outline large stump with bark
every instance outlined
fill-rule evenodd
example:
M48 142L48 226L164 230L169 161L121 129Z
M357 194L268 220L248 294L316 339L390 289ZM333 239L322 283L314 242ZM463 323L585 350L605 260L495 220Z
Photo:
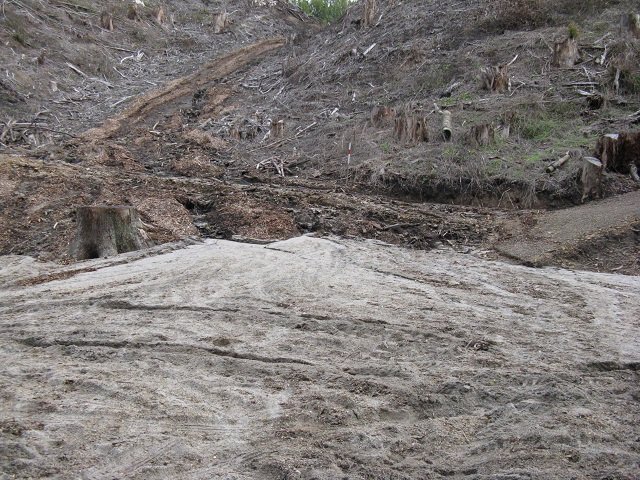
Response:
M362 24L364 27L368 27L374 24L376 15L378 10L377 4L376 0L365 0L363 10Z
M601 137L596 144L595 156L600 159L605 169L620 173L627 174L640 167L640 130L631 132L625 132L618 134L608 134Z
M420 142L426 142L429 140L428 135L428 129L426 117L421 117L403 112L399 112L395 118L394 137L399 143L410 143L414 144Z
M563 41L555 43L553 51L552 64L554 67L565 68L573 67L577 62L579 58L579 52L577 40L574 38L569 37Z
M509 64L505 64L491 67L483 67L480 71L480 80L483 88L492 92L501 93L507 92L510 89L511 85L509 73Z
M77 230L75 238L70 247L70 255L79 260L107 257L144 248L150 245L143 230L141 220L135 208L131 206L100 206L82 206L77 208L76 215Z

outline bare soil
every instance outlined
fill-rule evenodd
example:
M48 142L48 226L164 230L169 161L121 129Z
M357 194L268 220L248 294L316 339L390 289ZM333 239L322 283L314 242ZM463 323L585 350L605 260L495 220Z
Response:
M380 2L379 23L361 29L361 4L355 4L338 24L323 27L285 2L166 1L167 22L155 22L156 2L147 1L139 19L128 19L126 2L7 0L0 7L0 363L0 478L271 479L400 478L545 479L635 479L640 468L639 434L640 190L626 172L606 172L603 197L581 204L580 164L572 160L550 176L544 168L571 148L592 154L598 135L638 129L640 90L632 89L640 54L640 43L618 32L619 15L635 7L631 1L555 2L554 9L513 10L520 2ZM134 205L155 248L77 263L69 256L77 205ZM386 106L426 118L429 142L412 144L395 141L392 123L374 124L370 118L373 107ZM580 64L566 70L551 67L550 45L566 36L569 21L579 27ZM483 91L477 77L480 67L509 62L518 54L510 68L512 90L502 93ZM491 123L496 129L509 118L510 134L483 148L471 143L467 132L474 124ZM453 142L444 142L434 104L453 112ZM214 15L226 9L232 21L222 33L214 34ZM103 10L113 13L114 32L99 27ZM595 109L580 90L602 95L603 104ZM619 90L612 85L617 66L625 70ZM285 128L280 138L271 127L281 119Z
M213 240L171 252L171 245L103 260L86 261L75 272L52 264L35 264L26 257L3 256L0 280L6 285L0 306L0 386L0 464L6 478L167 479L171 478L304 479L403 479L430 478L511 479L636 478L640 463L638 446L640 341L638 334L640 283L637 277L521 267L439 249L428 253L374 242L302 237L263 246ZM56 279L55 272L74 272L70 278Z

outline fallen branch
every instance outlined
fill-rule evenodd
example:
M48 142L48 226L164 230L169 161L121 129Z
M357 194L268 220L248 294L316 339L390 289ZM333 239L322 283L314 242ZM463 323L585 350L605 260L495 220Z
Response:
M66 65L75 72L85 78L89 78L88 77L83 71L82 72L79 68L68 62L66 62Z
M114 108L127 100L133 97L134 96L126 96L111 105L111 108Z
M362 55L363 57L367 55L377 44L378 43L374 43L364 51Z

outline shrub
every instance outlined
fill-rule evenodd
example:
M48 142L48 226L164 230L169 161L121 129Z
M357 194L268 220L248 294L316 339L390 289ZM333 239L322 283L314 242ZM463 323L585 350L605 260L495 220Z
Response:
M340 18L346 11L351 0L289 0L291 1L299 6L307 15L314 16L326 22L331 22Z

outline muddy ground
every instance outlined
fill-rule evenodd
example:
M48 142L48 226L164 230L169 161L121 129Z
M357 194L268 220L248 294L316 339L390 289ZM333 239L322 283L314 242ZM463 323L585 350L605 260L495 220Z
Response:
M129 19L123 2L8 0L0 13L0 107L0 362L0 478L161 479L323 479L346 478L636 479L640 470L638 391L640 292L640 190L626 172L605 172L602 198L590 198L581 206L580 164L572 160L551 176L544 168L571 148L590 155L600 134L637 129L640 94L627 83L638 67L633 61L615 92L612 73L625 52L640 58L640 41L619 36L618 19L634 2L558 2L557 10L514 12L509 1L493 11L489 2L459 2L444 10L440 2L380 2L381 23L362 29L356 4L338 24L324 28L284 2L242 2L237 10L220 1L165 2L170 21L154 22L152 1L141 19ZM139 211L145 234L157 246L112 258L77 262L69 256L77 205L132 205ZM370 111L381 104L427 117L430 142L415 144L395 142L392 123L373 126ZM580 27L580 65L560 70L550 66L550 44L566 35L569 20ZM500 94L483 91L476 78L480 67L509 61L518 54L510 70L514 89ZM503 118L515 119L510 136L482 149L469 143L468 129L474 123L491 122L499 129ZM453 143L443 142L433 102L451 110L455 122ZM226 8L232 21L223 33L213 34L213 17ZM103 8L113 12L116 28L109 32L98 25ZM603 94L603 105L593 110L580 89ZM272 121L284 120L284 135L275 138Z
M640 285L638 277L513 266L441 249L426 253L375 242L302 237L263 246L216 240L81 263L84 272L13 256L2 257L1 352L0 462L4 478L184 479L406 479L429 478L509 479L637 478L640 462L638 443L640 339L638 332Z

